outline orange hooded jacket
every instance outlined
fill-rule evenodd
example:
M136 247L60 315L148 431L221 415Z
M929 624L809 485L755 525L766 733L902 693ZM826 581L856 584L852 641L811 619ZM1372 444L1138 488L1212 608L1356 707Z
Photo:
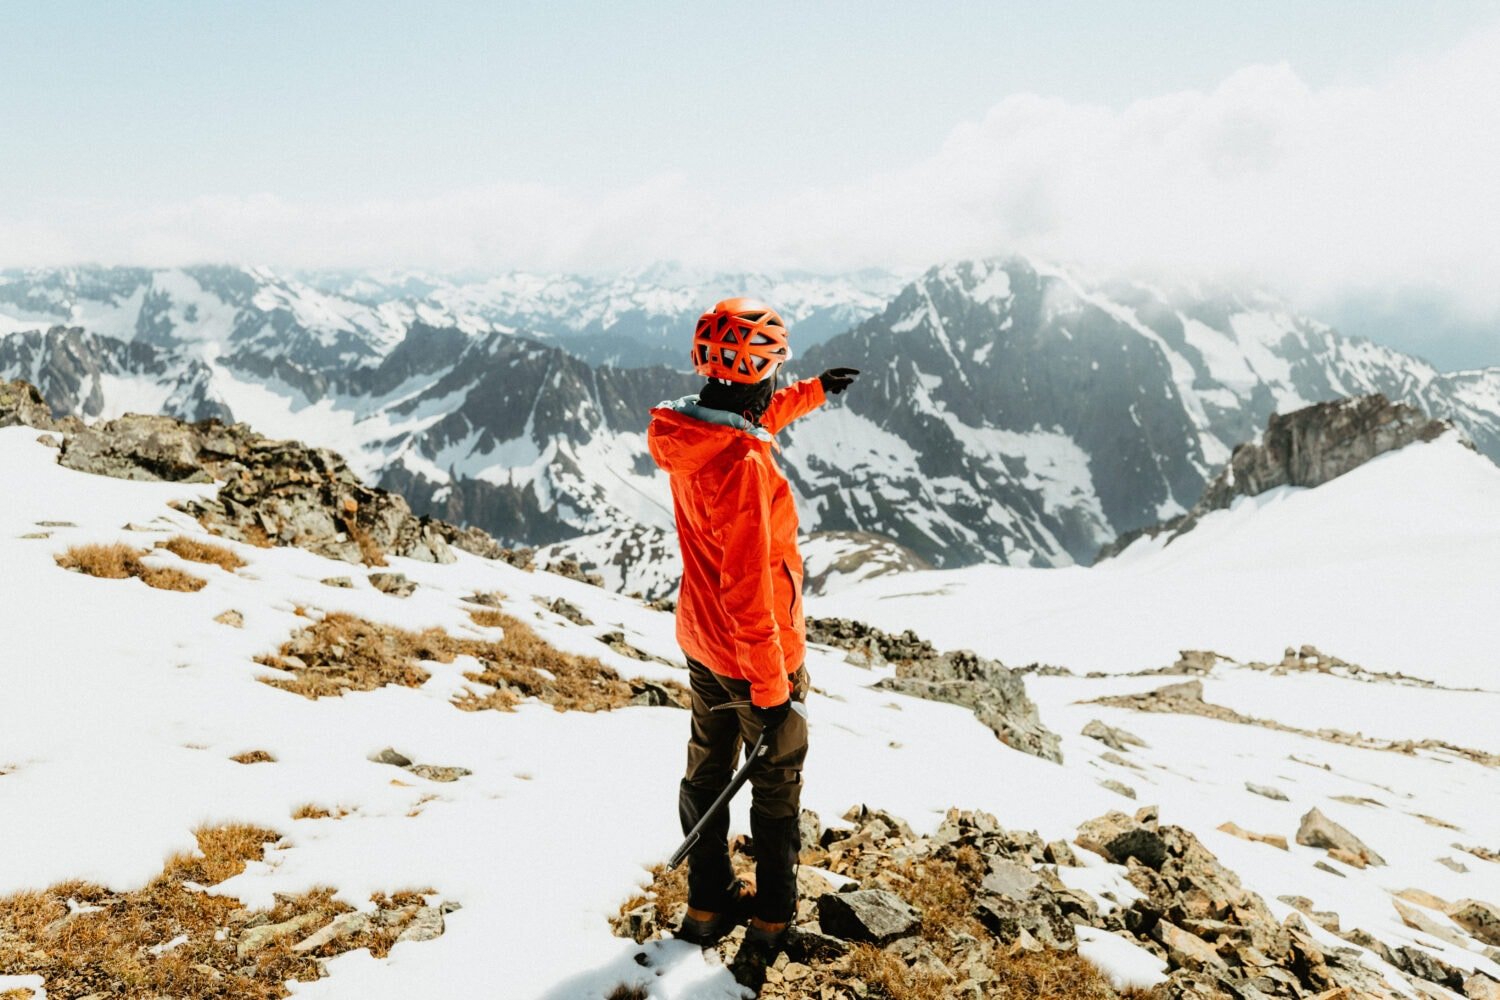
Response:
M797 516L789 485L772 457L773 434L826 401L820 380L810 377L775 393L757 428L738 414L701 407L694 395L653 407L647 442L654 460L669 473L683 563L683 574L676 615L678 641L687 655L722 675L750 682L752 703L767 708L789 699L788 675L802 666L805 650L805 624L802 603L803 564L796 544Z

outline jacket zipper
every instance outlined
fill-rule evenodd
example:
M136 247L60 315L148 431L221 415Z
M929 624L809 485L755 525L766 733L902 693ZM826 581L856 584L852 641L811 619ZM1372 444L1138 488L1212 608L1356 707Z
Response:
M783 568L787 576L791 589L791 599L789 611L791 621L795 623L795 614L799 595L795 578L791 572L789 563L783 560Z

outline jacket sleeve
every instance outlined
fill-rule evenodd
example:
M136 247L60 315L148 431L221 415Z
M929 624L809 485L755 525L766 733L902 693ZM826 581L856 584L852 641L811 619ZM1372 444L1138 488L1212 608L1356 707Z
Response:
M824 403L826 398L821 381L816 377L801 380L776 392L761 419L761 424L770 434L775 434L796 419L806 414Z
M719 584L724 607L729 616L739 673L750 682L752 703L765 708L786 702L790 691L774 608L774 569L771 565L770 484L768 469L750 453L735 463L714 504L722 520L723 560Z

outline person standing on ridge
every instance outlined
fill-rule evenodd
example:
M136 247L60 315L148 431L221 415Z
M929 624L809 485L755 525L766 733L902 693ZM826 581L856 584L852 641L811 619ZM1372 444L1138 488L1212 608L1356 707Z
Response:
M729 810L722 810L688 855L688 912L676 936L707 945L750 917L744 945L771 955L780 948L795 910L802 763L807 753L807 722L791 703L804 701L808 691L802 599L803 563L796 543L797 517L790 487L773 458L774 434L851 385L858 370L839 367L777 390L781 368L792 356L785 322L770 306L751 298L722 300L697 321L691 352L694 370L708 379L700 392L653 408L647 439L653 459L669 474L684 571L676 611L677 635L690 671L692 714L686 773L679 788L679 811L683 832L688 834L731 779L742 744L751 746L764 730L769 751L751 773L750 823L756 858L755 888L734 878L728 848Z

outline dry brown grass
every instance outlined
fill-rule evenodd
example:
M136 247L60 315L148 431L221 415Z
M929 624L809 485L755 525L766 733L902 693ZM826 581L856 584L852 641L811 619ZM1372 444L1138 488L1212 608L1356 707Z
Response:
M184 536L177 536L164 542L157 543L156 547L165 549L186 560L199 563L216 565L228 572L233 572L247 564L231 550L220 545Z
M277 759L268 751L257 749L232 756L230 759L241 764L253 764L267 762L276 762Z
M269 685L311 698L340 695L348 690L367 691L391 684L419 688L430 674L417 663L422 659L452 662L451 639L438 628L416 633L375 623L347 614L330 614L295 634L276 654L258 657L257 662L291 675L260 678Z
M279 838L276 832L247 825L200 829L197 834L201 855L178 855L169 860L160 876L138 891L118 895L101 886L74 880L0 899L0 974L42 974L49 995L75 997L96 994L129 1000L166 996L213 1000L269 1000L287 996L286 980L308 981L321 977L320 960L350 950L368 947L375 956L384 956L423 901L419 892L371 897L381 908L402 911L352 935L300 954L292 950L294 942L351 907L333 899L333 889L317 889L295 897L281 896L272 910L249 912L237 899L192 890L183 883L213 885L242 871L247 860L261 857L265 844ZM309 914L316 915L303 932L241 958L236 948L241 932L252 926L286 921ZM70 902L94 909L69 916ZM168 950L157 947L180 938L186 939Z
M468 680L494 688L488 692L463 691L452 700L460 710L510 709L522 699L533 696L562 710L600 711L628 705L635 694L630 684L595 658L562 652L542 639L526 623L495 609L473 612L479 624L504 630L500 640L455 637L438 628L415 633L341 613L331 614L297 633L275 655L261 656L256 661L290 675L262 678L266 683L313 699L350 690L370 690L390 684L418 687L430 676L419 664L424 660L446 663L463 654L478 660L482 669L464 674ZM686 702L687 692L674 682L668 683Z
M274 542L267 532L259 523L252 522L241 527L240 531L246 543L258 548L268 549L274 547Z
M504 627L507 617L504 613L494 609L484 608L486 609L474 609L469 612L470 617L476 625L489 628Z
M206 581L176 569L150 566L141 561L147 552L119 543L107 544L88 544L74 546L54 558L60 567L99 578L114 579L138 578L155 589L183 592L195 592L205 586Z
M954 862L928 858L918 861L907 861L897 867L895 873L906 882L899 893L922 912L922 933L925 938L937 944L946 945L954 934L962 933L977 937L985 933L981 924L973 915L975 900L971 884L960 875Z
M38 995L28 988L22 987L0 991L0 1000L33 1000Z
M340 819L349 814L349 810L341 806L330 809L314 803L304 803L293 811L291 815L293 820L322 819L329 818Z
M881 1000L946 1000L950 995L951 979L925 971L909 968L900 957L867 944L859 944L852 949L847 960L849 975L865 982L868 992L864 995ZM1071 994L1057 994L1058 997L1071 997Z
M1143 1000L1151 995L1146 991L1131 989L1117 991L1099 969L1076 953L1044 949L1036 952L1019 951L998 955L991 967L997 978L986 985L1008 1000L1052 1000L1064 997L1077 1000Z
M385 567L387 563L385 552L358 522L356 514L358 508L346 509L347 516L340 519L346 532L359 548L363 564L368 567ZM346 498L346 504L352 502Z

